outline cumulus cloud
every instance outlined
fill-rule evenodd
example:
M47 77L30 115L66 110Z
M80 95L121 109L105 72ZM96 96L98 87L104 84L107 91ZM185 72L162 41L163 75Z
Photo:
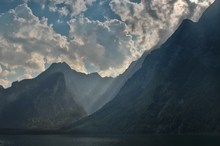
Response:
M92 5L92 3L96 1L97 0L48 0L49 6L49 10L53 12L59 12L61 15L66 14L66 13L68 9L66 8L69 8L71 12L71 16L75 16L80 14L80 13L85 11L87 10L87 6ZM64 6L62 8L58 8L58 6L56 6L60 4ZM45 5L46 0L43 4L41 2L41 5Z
M52 12L56 12L61 15L59 16L64 16L77 17L75 16L80 15L87 10L87 8L93 4L96 0L32 0L36 3L40 5L42 9L45 9L45 7L48 7L49 11ZM27 4L30 0L25 0Z
M6 87L15 78L9 79L7 77L15 74L17 80L34 77L37 74L45 70L45 64L49 64L55 62L65 61L74 69L81 72L88 73L95 70L103 76L115 76L123 72L129 65L133 61L140 57L144 51L151 49L165 40L176 28L184 18L189 18L197 21L201 14L214 0L164 0L160 1L154 0L143 0L137 3L127 0L113 0L109 1L110 9L121 18L107 19L103 22L96 20L91 20L85 17L84 13L88 8L94 4L95 0L33 0L40 4L43 10L46 6L51 12L55 12L60 14L56 22L59 22L60 16L70 16L66 21L70 28L69 35L63 36L55 32L53 28L53 24L48 24L48 18L43 17L39 18L33 14L32 10L27 6L28 0L24 4L20 5L13 9L0 15L0 64L8 69L4 71L0 67L0 83ZM8 75L3 76L3 73L8 71ZM104 7L105 5L99 5Z
M121 17L122 21L126 23L128 32L135 36L135 46L142 52L150 49L159 43L163 42L178 26L182 20L187 18L190 19L197 20L201 14L201 12L205 10L214 0L164 0L160 1L156 0L143 0L139 3L135 3L128 0L112 0L110 3L111 8L115 13Z
M213 0L208 1L198 0L199 1L167 0L160 1L154 0L143 0L139 3L132 2L129 0L110 0L110 8L118 15L120 16L121 20L108 20L104 22L93 21L83 17L78 19L73 19L69 21L70 29L70 36L72 40L71 45L75 53L79 55L81 60L85 65L88 64L92 65L102 76L114 76L123 72L129 65L133 61L142 55L144 51L149 50L166 40L171 33L176 29L182 20L186 18L198 20L199 16L203 10L210 5Z
M28 74L24 74L20 76L16 79L19 81L25 79L29 79L33 78L32 75Z
M31 74L45 70L44 63L45 65L45 59L49 58L59 58L60 54L65 53L68 49L68 45L67 38L58 34L53 31L52 26L48 26L46 17L39 21L39 18L33 15L31 9L25 4L20 5L15 9L1 15L0 16L0 45L1 43L0 50L0 63L11 68L24 68L27 73Z
M4 70L2 73L2 74L3 77L7 77L9 75L9 71L8 70Z
M78 19L73 19L69 22L70 28L71 45L70 51L73 52L69 54L77 54L81 57L81 61L91 66L91 65L104 76L117 75L122 72L124 68L128 66L128 62L132 61L132 60L138 56L133 48L134 43L131 36L126 32L126 28L125 24L117 20L112 20L102 23L98 21L92 21L86 18L80 18ZM110 72L111 68L114 68L114 72Z
M59 14L65 16L67 16L69 14L69 10L65 7L62 7L58 9Z
M6 85L10 84L9 83L9 81L4 79L0 78L0 85L8 87Z
M2 68L0 64L0 75L2 72Z

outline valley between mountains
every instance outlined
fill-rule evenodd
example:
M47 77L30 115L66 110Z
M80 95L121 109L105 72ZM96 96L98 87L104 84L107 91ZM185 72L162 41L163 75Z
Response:
M184 20L180 26L166 42L159 47L154 49L150 52L146 52L140 59L132 63L124 73L115 78L109 77L102 78L98 73L86 74L80 73L73 70L65 62L52 64L49 68L34 79L28 79L18 82L14 82L11 87L5 89L0 85L0 129L7 132L7 129L20 130L58 131L63 133L80 134L220 134L220 29L220 1L216 0L204 13L198 22L194 22L190 20Z

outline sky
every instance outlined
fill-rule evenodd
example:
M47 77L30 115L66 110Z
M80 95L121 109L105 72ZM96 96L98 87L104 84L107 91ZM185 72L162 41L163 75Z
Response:
M132 61L136 60L146 51L153 49L164 42L176 29L184 19L190 19L197 22L202 13L214 0L0 0L0 86L9 87L13 81L32 78L35 77L49 67L53 62L67 62L74 70L85 73L98 72L102 77L106 76L110 76L114 77L124 72Z

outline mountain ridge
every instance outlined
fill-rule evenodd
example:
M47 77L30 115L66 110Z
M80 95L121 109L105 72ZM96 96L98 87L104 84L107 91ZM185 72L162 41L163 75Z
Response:
M113 87L119 88L114 92L117 92L127 78L127 76L123 76L119 78L115 79L108 77L103 78L97 73L86 74L78 72L72 69L69 65L64 62L60 62L51 64L49 68L40 74L36 78L30 79L25 79L21 81L17 81L13 82L11 87L4 89L5 88L0 89L0 129L11 128L9 129L44 130L53 130L66 125L71 124L68 122L73 122L89 114L85 107L89 107L97 110L106 103L113 97L113 94L107 95L115 90L110 88ZM68 110L71 105L66 105L65 101L69 101L75 109L72 109L70 113ZM59 102L51 103L53 99L50 96L59 97ZM66 113L63 113L63 116L57 113L62 112L62 109L66 109ZM13 119L10 115L17 115L17 120ZM49 119L49 113L46 112L50 110L53 114L52 113ZM96 100L92 99L94 96L99 96ZM52 108L59 106L55 112ZM127 75L131 74L135 71L133 69L132 72L128 72ZM136 64L135 62L131 68L135 68ZM83 106L82 103L84 99L86 101ZM55 84L60 84L57 88ZM49 102L54 106L49 106ZM24 114L29 110L29 114ZM63 106L59 104L64 102ZM101 93L100 89L104 89ZM48 102L48 106L44 105ZM32 106L27 105L32 103ZM91 107L87 104L93 105ZM48 115L44 117L45 113ZM74 115L70 116L72 112ZM57 118L59 117L63 119L63 120ZM47 92L44 92L46 88ZM80 96L79 93L83 93ZM42 109L46 109L45 112ZM46 85L51 85L45 87ZM43 102L45 99L45 103Z
M20 129L56 129L63 126L71 121L74 121L79 119L86 115L84 109L75 102L73 97L68 90L65 85L64 75L61 73L55 73L50 76L43 78L36 78L32 80L26 80L20 83L15 82L11 88L4 90L1 96L1 104L4 103L1 107L0 114L0 128L3 129L7 128ZM64 118L57 118L62 117Z
M220 52L219 47L220 37L220 32L218 27L220 22L219 17L220 5L220 1L215 1L204 13L199 22L195 23L189 20L184 20L183 22L175 32L160 48L153 50L150 54L146 56L141 68L128 80L114 99L94 114L79 121L65 128L66 131L72 133L77 132L95 134L93 133L125 134L171 134L220 133L220 111L218 103L220 102L220 92L218 88L220 85L220 80L219 76L220 72ZM212 21L206 21L210 14L215 24L213 27Z

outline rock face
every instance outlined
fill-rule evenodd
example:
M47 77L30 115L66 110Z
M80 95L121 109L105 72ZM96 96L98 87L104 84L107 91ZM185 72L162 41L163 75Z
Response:
M64 74L64 77L66 81L66 86L69 90L75 97L76 102L80 104L85 110L87 114L90 114L97 110L106 103L102 102L99 103L100 98L102 98L102 96L106 91L109 86L113 83L114 79L109 77L103 78L98 74L97 73L87 74L76 72L77 71L71 69L69 65L64 62L65 63L55 63L51 65L43 75L47 75L52 73L61 72ZM106 102L110 100L108 97L103 97L106 101ZM95 105L97 106L92 106Z
M64 76L62 73L53 73L48 76L40 75L37 78L29 80L24 80L20 82L14 82L10 88L6 89L2 92L1 99L2 104L0 112L0 128L30 129L54 129L59 128L71 122L79 119L86 115L86 114L82 107L75 102L74 97L68 89L66 88Z
M67 131L72 132L99 133L135 133L139 134L144 133L176 133L220 133L220 49L220 1L215 1L213 5L205 11L199 22L195 23L189 20L185 20L171 37L159 48L147 55L140 70L137 71L126 83L114 99L97 112L92 115L77 122L67 127Z
M62 72L64 75L66 81L66 85L67 87L74 96L75 94L75 99L85 110L88 115L92 114L103 106L108 102L113 99L125 83L140 67L144 59L145 54L140 60L136 61L133 62L125 72L126 73L122 74L115 78L107 77L103 78L97 73L87 74L80 73L73 70L65 63L55 63L50 66L47 71L42 74L46 75L57 72Z

